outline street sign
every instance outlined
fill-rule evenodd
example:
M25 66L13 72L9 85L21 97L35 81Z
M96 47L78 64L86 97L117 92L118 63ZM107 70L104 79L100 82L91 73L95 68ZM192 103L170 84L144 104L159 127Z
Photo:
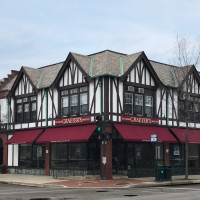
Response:
M152 136L151 134L151 142L157 142L157 134L153 134Z

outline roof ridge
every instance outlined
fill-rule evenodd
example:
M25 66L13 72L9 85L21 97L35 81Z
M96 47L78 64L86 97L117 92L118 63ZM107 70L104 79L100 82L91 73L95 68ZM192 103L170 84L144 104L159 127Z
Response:
M60 62L53 64L48 65L41 67L35 69L40 69L53 66L54 65L60 64L65 62L63 61L61 62Z
M164 63L157 61L151 60L149 59L150 62L152 62L164 65L172 67L176 67L179 68L179 66L172 65Z
M140 51L135 53L129 54L125 55L127 56L131 56L136 54L140 54L144 52L145 51Z
M72 52L71 52L69 53L74 54L85 57L87 57L89 56L78 53Z
M91 54L86 55L89 56L91 56L102 53L107 52L109 52L118 54L123 55L128 55L126 54L114 51L108 49L106 50L105 50Z

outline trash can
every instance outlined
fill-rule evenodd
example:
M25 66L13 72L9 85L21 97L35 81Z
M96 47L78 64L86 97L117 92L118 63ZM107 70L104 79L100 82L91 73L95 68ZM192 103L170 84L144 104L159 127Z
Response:
M164 181L165 179L165 166L161 165L157 165L155 169L155 181L158 181L156 182L160 181Z
M165 175L164 179L167 181L170 181L171 179L171 166L169 165L165 165L165 171L164 175Z

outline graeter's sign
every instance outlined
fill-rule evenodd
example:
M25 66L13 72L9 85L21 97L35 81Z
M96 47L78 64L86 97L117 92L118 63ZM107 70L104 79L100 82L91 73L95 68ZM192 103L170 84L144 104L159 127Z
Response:
M55 125L60 125L75 124L87 123L91 122L91 116L83 116L81 117L66 118L60 119L56 119L55 121Z
M121 116L121 122L137 123L142 124L159 124L159 120L158 119L150 118L145 118L133 116Z

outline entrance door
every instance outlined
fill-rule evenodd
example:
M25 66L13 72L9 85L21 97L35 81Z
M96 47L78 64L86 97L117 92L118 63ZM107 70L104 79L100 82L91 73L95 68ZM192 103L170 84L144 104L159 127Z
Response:
M113 171L114 175L116 172L116 174L120 173L120 174L124 172L122 171L126 171L127 166L126 159L127 161L126 152L127 152L126 147L127 149L126 143L121 140L113 140L112 151L113 152L112 159L112 163Z
M0 141L0 165L3 165L3 142L1 138Z

